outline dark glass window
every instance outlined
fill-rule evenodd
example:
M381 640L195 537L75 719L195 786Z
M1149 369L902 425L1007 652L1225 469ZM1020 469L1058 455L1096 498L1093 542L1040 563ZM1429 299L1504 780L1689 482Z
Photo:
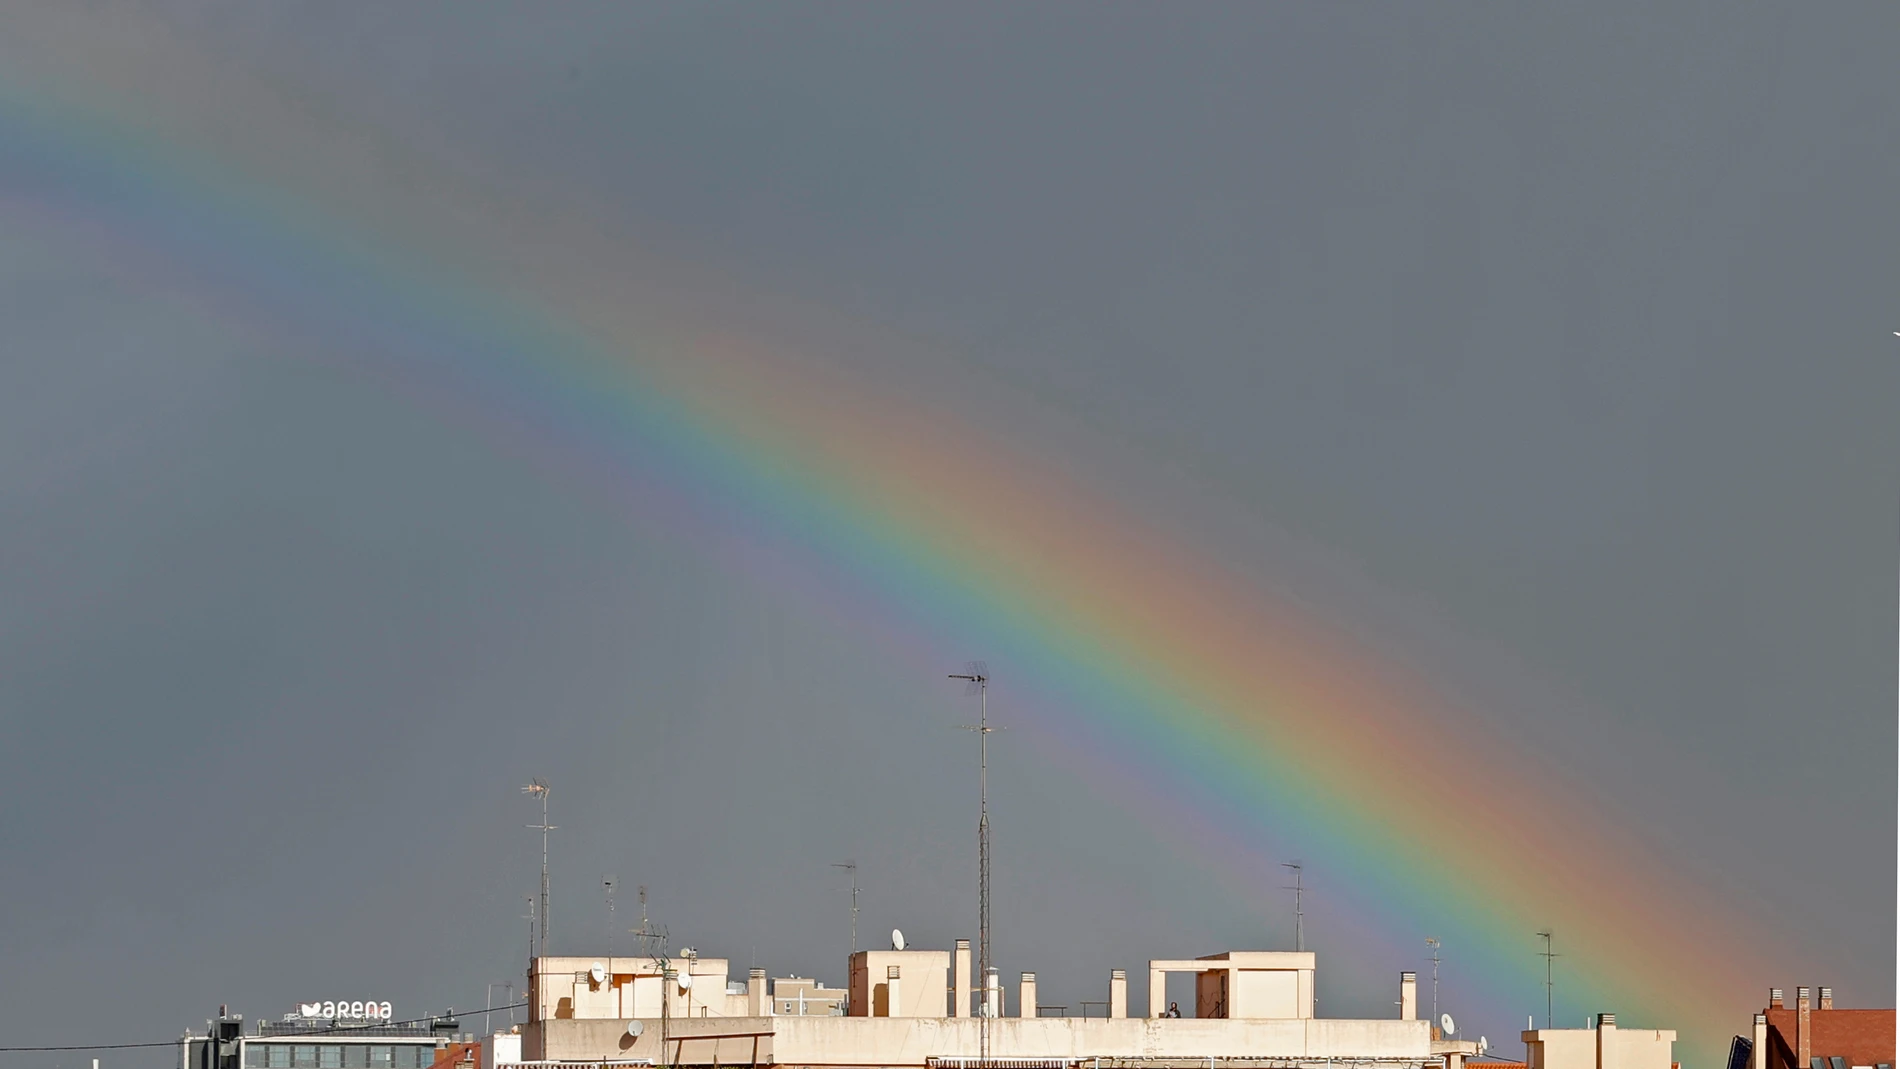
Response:
M418 1050L414 1045L401 1045L394 1048L394 1069L417 1069L417 1058Z
M368 1069L368 1047L362 1043L346 1045L343 1049L343 1061L344 1069Z
M342 1061L342 1052L339 1045L323 1045L319 1051L319 1059L320 1069L341 1069Z
M245 1063L246 1069L268 1069L269 1063L269 1055L268 1044L247 1043L245 1047Z
M286 1044L270 1044L269 1049L269 1066L273 1069L289 1069L291 1058L291 1047Z
M313 1044L298 1044L293 1046L292 1050L291 1069L319 1069L317 1062L317 1047Z
M391 1046L385 1045L372 1045L369 1049L369 1063L370 1069L390 1069L392 1062Z

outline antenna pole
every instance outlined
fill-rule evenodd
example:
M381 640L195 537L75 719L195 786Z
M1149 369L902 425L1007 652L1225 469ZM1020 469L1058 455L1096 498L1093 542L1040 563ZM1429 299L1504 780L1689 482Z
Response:
M1303 864L1298 860L1288 863L1283 863L1283 867L1291 871L1296 881L1294 885L1282 889L1291 889L1295 891L1296 925L1296 950L1304 952L1303 925L1303 907L1302 903L1303 885Z
M520 789L524 794L538 795L542 803L543 811L540 824L527 826L531 830L542 830L542 858L537 956L544 956L550 923L549 902L549 832L556 829L548 821L548 810L549 786L538 777Z
M1552 1009L1554 1002L1553 992L1552 965L1553 959L1558 955L1551 950L1553 932L1547 929L1537 933L1544 941L1544 950L1539 954L1545 959L1546 967L1547 1013L1546 1022L1546 1029L1550 1029L1552 1025Z
M979 956L978 971L980 985L980 1048L982 1057L989 1057L990 1018L995 1010L991 1003L989 978L991 969L990 934L991 903L990 898L990 824L987 812L987 735L995 730L987 724L987 668L982 662L971 662L965 674L951 674L949 678L966 680L976 688L981 700L979 725L973 728L980 737L979 904Z
M851 952L855 955L856 947L856 933L859 909L858 902L858 887L856 877L857 866L853 860L842 863L833 863L832 867L844 868L850 874L851 882Z
M1439 1020L1438 995L1439 950L1440 940L1435 937L1428 937L1425 943L1433 949L1432 961L1433 966L1432 977L1432 1021L1435 1028Z

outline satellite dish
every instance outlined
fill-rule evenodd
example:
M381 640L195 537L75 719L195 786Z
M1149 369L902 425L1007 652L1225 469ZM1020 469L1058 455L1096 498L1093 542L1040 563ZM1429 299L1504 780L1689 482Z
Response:
M1456 1029L1454 1020L1450 1014L1446 1013L1441 1015L1440 1023L1444 1035L1449 1036L1455 1034Z
M637 1020L630 1020L627 1026L626 1033L630 1038L637 1038L643 1033L644 1029L643 1021Z
M892 949L896 951L901 951L905 949L906 945L905 937L900 929L893 929L891 936Z
M677 978L679 987L683 990L688 990L692 987L693 981L692 975L688 973L680 973Z
M1479 1053L1485 1053L1488 1049L1488 1039L1482 1035L1478 1042L1478 1049Z
M589 971L589 975L593 982L597 985L605 981L606 975L606 971L602 963L596 961L591 967Z
M698 955L696 949L687 946L680 951L681 956L688 959L696 959Z

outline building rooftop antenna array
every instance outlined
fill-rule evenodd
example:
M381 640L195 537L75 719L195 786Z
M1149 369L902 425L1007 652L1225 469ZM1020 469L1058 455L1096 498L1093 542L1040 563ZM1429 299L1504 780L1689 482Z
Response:
M647 890L645 885L638 885L637 892L641 915L641 923L639 928L631 930L636 936L636 942L643 957L658 959L664 958L669 937L666 927L654 928L649 922L647 912Z
M991 1002L989 978L991 967L990 942L990 828L987 810L987 735L1001 729L990 726L987 721L987 683L990 678L985 661L966 662L964 673L951 673L948 678L966 680L966 694L979 696L981 700L979 725L962 727L978 733L980 739L979 902L979 976L983 978L981 1001L981 1056L987 1058L989 1054L989 1019L996 1012Z
M545 956L547 938L550 926L549 907L549 868L548 861L549 833L556 828L548 822L548 801L550 789L546 782L535 777L526 785L521 788L522 793L539 797L543 810L540 824L526 826L531 830L542 830L542 861L536 956Z

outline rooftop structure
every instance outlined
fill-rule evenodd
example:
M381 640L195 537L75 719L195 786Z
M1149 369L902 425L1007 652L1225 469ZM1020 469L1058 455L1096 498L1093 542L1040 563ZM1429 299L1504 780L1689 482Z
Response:
M848 992L817 988L810 980L786 978L768 996L764 970L754 969L744 983L728 983L725 958L537 958L531 966L530 1021L504 1043L484 1069L566 1063L911 1067L926 1069L1047 1069L1100 1061L1123 1066L1158 1066L1221 1059L1263 1065L1294 1066L1349 1062L1398 1068L1437 1069L1449 1061L1427 1022L1416 1018L1416 975L1402 974L1396 1017L1379 1020L1326 1020L1314 1016L1315 955L1309 952L1229 952L1194 958L1149 961L1146 1016L1130 1016L1126 970L1110 972L1099 1016L1047 1016L1037 1004L1033 972L988 1000L973 1000L971 943L960 939L952 951L923 949L861 951L851 955ZM1177 1019L1167 1012L1165 976L1182 971L1195 976L1193 1011ZM811 1012L810 1003L842 994L844 1011ZM784 1012L797 1002L798 992L807 1000L805 1013ZM984 1005L996 1006L995 1018L978 1018Z
M1670 1030L1638 1029L1618 1029L1614 1013L1598 1014L1596 1027L1588 1029L1540 1029L1523 1031L1522 1038L1528 1049L1527 1069L1672 1069L1675 1032Z
M1744 1069L1891 1069L1896 1049L1896 1026L1894 1009L1836 1009L1831 987L1819 987L1817 1001L1808 987L1798 987L1793 1007L1785 1005L1782 988L1771 989L1768 1006L1755 1016L1750 1038L1737 1037L1736 1056L1746 1059Z

